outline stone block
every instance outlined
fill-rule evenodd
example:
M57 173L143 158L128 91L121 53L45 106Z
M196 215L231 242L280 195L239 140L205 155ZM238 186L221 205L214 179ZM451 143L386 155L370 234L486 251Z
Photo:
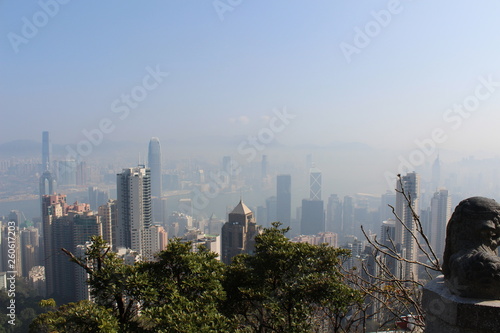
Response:
M424 288L422 300L422 305L426 313L426 325L425 332L432 333L461 333L500 332L500 300L491 300L467 298L460 297L451 293L445 284L443 276L439 276L427 284Z

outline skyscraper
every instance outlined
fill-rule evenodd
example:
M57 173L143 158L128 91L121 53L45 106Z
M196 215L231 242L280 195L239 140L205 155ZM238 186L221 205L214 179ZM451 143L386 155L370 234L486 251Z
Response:
M54 176L51 172L50 151L51 151L50 147L49 132L45 131L42 134L42 174L39 180L39 194L41 199L43 195L52 195L56 190L56 181Z
M431 246L438 258L442 259L444 251L446 228L448 222L451 216L451 197L447 189L441 189L436 192L431 200L431 207L430 230L429 235Z
M279 222L281 222L283 227L291 227L291 175L277 175L277 184L276 207L276 217Z
M380 238L379 242L383 245L390 249L389 252L391 251L398 252L395 242L396 226L397 222L393 219L389 219L382 222ZM382 254L382 257L386 265L389 270L394 276L398 277L402 275L402 267L401 262L397 260L393 257L389 255Z
M149 229L152 224L151 197L151 188L150 169L143 166L139 166L134 168L123 169L122 173L117 175L117 206L118 212L117 247L129 248L142 254L144 258L151 258L153 254L154 249L151 248L151 242Z
M313 200L303 199L302 202L301 230L301 233L305 235L315 235L321 232L325 232L325 223L324 208L324 204L322 200Z
M77 244L84 244L94 235L102 236L102 229L98 217L93 215L89 204L81 203L76 203L70 206L66 202L66 196L62 195L44 195L42 199L43 234L45 251L44 262L45 267L47 296L56 297L58 302L66 302L75 301L75 288L74 284L75 270L82 269L70 261L67 256L61 251L61 247L73 253Z
M108 202L98 207L98 214L100 218L102 226L102 232L103 238L116 252L117 232L117 222L118 217L117 204L117 200L108 200Z
M22 260L22 269L24 277L28 277L30 271L32 267L40 264L39 260L40 256L39 249L39 232L37 228L31 227L24 228L19 232L20 237L20 241Z
M162 184L162 179L161 172L162 168L161 163L161 148L159 139L156 137L152 137L149 143L148 156L148 168L150 169L151 179L151 195L158 198L161 198Z
M392 248L392 244L393 244L395 239L396 225L396 221L393 219L388 219L390 220L383 221L381 228L380 243L387 247Z
M321 200L322 177L322 174L320 170L313 165L313 166L310 170L310 199L313 200Z
M338 234L339 236L343 236L344 232L343 230L342 211L342 204L340 200L336 194L331 194L328 199L326 217L326 231L334 232Z
M87 300L92 301L90 287L87 282L90 277L86 271L80 267L77 267L81 269L75 271L74 286L75 284L75 297L77 301L83 300ZM84 260L87 260L86 251L91 247L91 242L87 242L83 245L76 245L75 250L73 254L79 258L84 258Z
M0 250L5 255L2 255L1 264L0 269L4 272L8 271L15 272L17 276L22 276L23 272L23 265L24 265L21 246L21 239L19 236L20 230L19 225L15 225L4 223L0 223ZM8 257L7 253L13 253L15 258L14 262ZM13 263L14 267L11 266Z
M52 295L54 292L54 260L55 254L53 253L52 238L52 227L55 220L62 217L67 206L65 195L43 195L41 198L43 230L44 254L44 260L43 265L45 266L46 286L46 291L47 295Z
M51 164L50 157L51 149L50 145L49 132L47 131L43 131L42 134L42 171L51 171Z
M83 271L83 268L71 262L66 254L62 253L61 248L63 248L74 253L78 245L90 241L92 236L102 236L100 224L98 217L94 215L90 209L88 204L75 204L67 207L66 213L61 217L55 219L52 225L52 243L54 284L54 295L67 302L77 300L75 284L75 277L77 273Z
M98 215L94 215L92 211L88 211L83 213L75 215L73 218L73 245L74 249L77 245L85 245L89 241L90 241L92 236L103 236L103 228L100 216Z
M401 252L403 257L410 261L417 261L417 246L416 239L417 227L413 212L417 213L419 209L420 182L419 175L413 172L401 177L401 182L397 181L396 207L395 208L396 214L402 222L400 223L396 223L396 232L395 236L396 244L401 244ZM407 263L404 270L405 278L412 278L417 279L417 265ZM406 200L404 195L401 193L403 190L408 200Z

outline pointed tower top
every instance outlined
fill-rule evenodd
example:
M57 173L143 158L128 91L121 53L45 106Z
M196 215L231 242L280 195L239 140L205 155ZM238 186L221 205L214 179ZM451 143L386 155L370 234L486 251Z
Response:
M242 202L241 198L239 203L233 210L230 214L247 215L245 214L252 213L252 211Z

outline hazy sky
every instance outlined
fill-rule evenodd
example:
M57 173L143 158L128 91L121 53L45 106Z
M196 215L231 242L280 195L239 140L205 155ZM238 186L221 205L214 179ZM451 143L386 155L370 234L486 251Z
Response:
M0 107L3 117L0 123L0 143L18 139L40 140L42 130L49 130L55 143L76 143L86 138L81 131L97 129L104 120L105 139L147 142L151 136L177 140L201 138L205 136L255 136L265 128L274 128L275 139L280 143L326 145L338 142L358 142L382 149L416 150L415 140L433 140L439 148L468 152L478 148L493 152L498 148L500 116L500 3L496 1L304 1L287 0L265 1L234 0L120 1L26 1L0 0ZM284 109L296 117L277 132L273 109ZM452 110L454 104L466 111ZM431 134L436 128L438 133L435 139Z

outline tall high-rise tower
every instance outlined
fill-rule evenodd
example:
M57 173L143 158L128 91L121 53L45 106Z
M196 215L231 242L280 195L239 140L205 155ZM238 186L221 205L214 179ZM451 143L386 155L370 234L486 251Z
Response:
M43 131L42 134L42 171L50 171L51 167L50 156L51 151L50 146L49 132L47 131Z
M99 218L90 211L90 205L83 203L76 203L67 207L67 211L64 216L57 219L53 222L52 231L53 265L55 295L67 301L75 301L79 300L76 295L75 277L78 272L85 272L82 268L69 261L67 256L61 252L60 248L64 248L74 253L78 245L82 245L90 241L92 236L102 236L102 230Z
M396 244L401 244L401 252L402 256L410 261L417 261L417 252L418 250L415 237L417 232L416 222L412 212L412 210L417 213L419 210L419 196L420 192L419 188L420 184L419 175L413 172L401 177L401 182L397 181L396 207L396 214L402 222L400 223L396 223L396 236L395 234ZM417 271L417 265L407 263L404 270L405 278L418 278ZM402 193L403 190L408 200L406 200Z
M51 151L50 147L49 132L45 130L42 134L42 174L39 180L39 189L40 199L44 195L52 195L56 190L56 181L54 176L51 171L50 152Z
M58 253L53 253L53 240L52 236L53 232L53 222L64 215L67 205L65 195L43 195L41 199L43 231L44 253L44 260L43 265L45 266L46 288L47 295L52 295L56 289L54 277L54 261L55 257Z
M148 156L148 168L150 169L151 177L151 195L158 198L161 198L162 184L162 179L161 172L162 168L161 163L161 148L159 139L156 137L152 137L149 143Z
M447 189L441 189L436 192L431 200L431 208L430 229L429 236L431 245L436 255L441 259L443 258L447 222L448 222L451 216L451 197Z
M321 200L322 177L322 175L321 171L318 168L313 165L313 166L310 170L310 199L313 200Z
M107 203L98 207L98 214L101 220L102 226L102 232L103 238L108 244L112 246L114 251L116 251L117 233L117 222L118 215L117 204L117 200L108 200Z
M283 227L290 227L291 223L291 175L277 175L277 184L276 207L276 217L278 221L282 223Z
M117 247L129 248L140 253L146 257L151 256L151 242L149 230L152 223L151 198L151 188L150 169L143 166L139 166L134 168L123 169L122 173L117 175L117 204L118 214Z

